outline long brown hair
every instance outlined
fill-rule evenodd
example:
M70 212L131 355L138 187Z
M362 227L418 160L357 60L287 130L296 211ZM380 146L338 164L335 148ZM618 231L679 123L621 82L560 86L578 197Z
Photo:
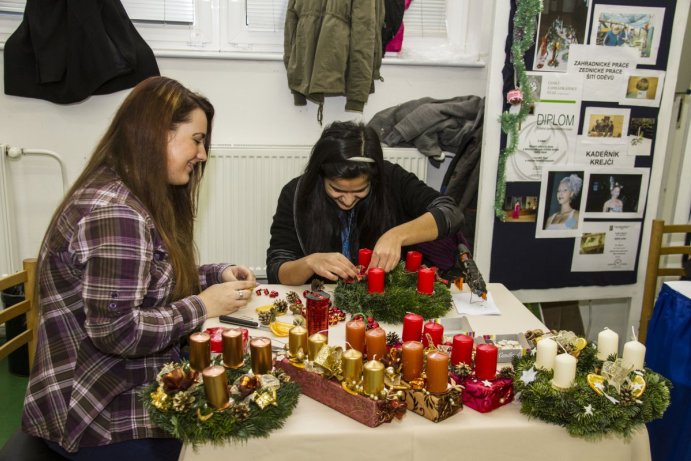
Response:
M168 250L175 277L175 286L172 296L174 300L200 292L200 288L196 261L196 249L193 243L194 219L196 215L200 181L203 175L204 163L198 163L187 185L173 186L168 183L167 172L167 150L169 133L182 123L189 121L191 112L199 107L207 116L207 132L204 143L207 153L211 142L211 132L214 108L206 98L187 89L177 81L164 77L151 77L138 84L125 99L81 174L75 182L54 214L42 246L49 246L58 219L70 201L72 195L104 166L110 167L149 211Z

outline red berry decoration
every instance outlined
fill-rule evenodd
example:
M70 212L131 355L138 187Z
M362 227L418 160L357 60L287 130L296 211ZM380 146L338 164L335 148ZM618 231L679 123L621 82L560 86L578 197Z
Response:
M263 294L265 295L269 295L270 291L269 293L269 290L266 288L263 289Z
M279 294L278 291L273 290L269 293L269 297L271 298L275 298L278 297Z
M262 289L260 288L258 288L255 292L257 296L260 296L262 292Z

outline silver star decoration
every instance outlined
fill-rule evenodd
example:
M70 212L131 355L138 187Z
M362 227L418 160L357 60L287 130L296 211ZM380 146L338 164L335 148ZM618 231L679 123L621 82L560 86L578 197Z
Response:
M535 381L537 372L534 368L535 367L532 367L528 370L524 370L520 378L522 382L526 384L530 384L531 382Z
M602 391L604 391L605 388L603 383L599 382L598 382L594 384L595 387Z
M591 404L588 404L588 405L584 407L585 415L589 415L592 416L593 414L593 409Z
M640 383L636 383L631 386L632 388L632 390L641 390L643 387L644 386Z
M619 401L613 397L605 393L605 397L613 404L615 404L615 405L619 403Z
M492 383L488 380L486 379L482 381L483 385L488 388L492 386Z

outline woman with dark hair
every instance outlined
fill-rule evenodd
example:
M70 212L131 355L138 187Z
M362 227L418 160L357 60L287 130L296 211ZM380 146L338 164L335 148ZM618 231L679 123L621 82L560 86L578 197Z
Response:
M314 147L303 175L290 181L281 192L271 228L271 240L267 255L267 270L269 282L290 285L301 285L315 276L332 281L354 277L358 274L355 265L360 247L374 249L369 267L380 267L389 272L400 262L402 247L429 241L455 233L460 227L462 215L452 198L439 193L399 166L384 160L380 140L373 129L351 122L335 122L325 129Z
M105 461L126 459L177 460L182 444L154 425L137 393L154 380L162 365L180 359L179 341L204 323L204 319L230 313L245 305L256 284L254 275L247 267L224 264L197 266L192 234L199 188L209 147L214 109L208 100L168 78L152 77L138 84L125 99L85 168L55 212L40 249L37 269L38 303L40 307L37 348L24 405L22 430L47 441L49 447L68 459Z

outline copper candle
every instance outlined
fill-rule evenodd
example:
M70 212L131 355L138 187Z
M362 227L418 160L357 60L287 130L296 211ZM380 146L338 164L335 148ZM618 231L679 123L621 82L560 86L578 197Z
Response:
M376 268L371 268L367 271L368 291L370 293L384 293L385 277L385 273L382 268L374 267Z
M365 394L370 395L378 395L384 388L384 367L383 363L377 360L370 360L364 364L364 376L363 389Z
M498 348L492 344L481 344L476 347L475 366L475 373L477 378L481 380L490 380L495 379L496 373L498 354Z
M238 368L243 364L244 358L242 331L238 328L233 328L227 330L222 333L223 357L223 362L226 367L233 368Z
M346 348L352 348L362 353L365 351L365 336L366 326L364 320L359 319L347 321L345 326L346 332L345 336L346 344Z
M403 317L402 342L411 341L420 341L422 337L422 331L424 319L421 315L414 313L408 313Z
M460 363L464 363L468 365L472 365L472 352L474 343L473 338L467 335L458 334L453 337L451 360L452 365L457 365Z
M423 268L418 270L417 275L418 273L417 291L422 294L431 295L434 293L435 270L428 268Z
M449 354L436 350L428 353L427 356L426 368L427 384L427 390L432 393L441 393L446 391L448 384L448 374Z
M309 360L314 360L317 356L322 347L327 344L328 338L324 335L320 333L316 333L308 337L308 343L307 348L308 356Z
M210 335L205 332L196 332L189 335L190 367L194 370L200 372L209 366L211 362Z
M302 348L303 354L307 354L308 347L307 336L307 329L300 325L292 327L289 331L289 352L292 357L297 356L299 350Z
M227 378L224 367L219 365L217 365L208 367L202 371L203 380L206 399L211 406L217 409L223 408L227 406L229 401L229 395L227 382Z
M408 382L409 382L420 377L423 367L423 346L421 342L417 341L408 341L403 343L402 348L402 369L403 379Z
M408 272L416 272L420 267L422 260L422 253L415 251L408 251L406 257L405 270Z
M259 337L251 339L250 343L250 347L252 371L256 375L267 374L272 368L272 361L271 340L266 337Z
M359 381L362 375L363 369L363 354L359 351L355 349L349 349L343 353L342 360L343 377L346 382Z
M429 347L428 340L428 335L432 338L433 346L441 344L443 340L443 333L444 329L442 325L431 320L424 324L422 341L425 348Z
M378 327L365 331L365 344L368 358L372 360L377 359L381 359L385 356L387 351L386 346L386 333L382 328Z

